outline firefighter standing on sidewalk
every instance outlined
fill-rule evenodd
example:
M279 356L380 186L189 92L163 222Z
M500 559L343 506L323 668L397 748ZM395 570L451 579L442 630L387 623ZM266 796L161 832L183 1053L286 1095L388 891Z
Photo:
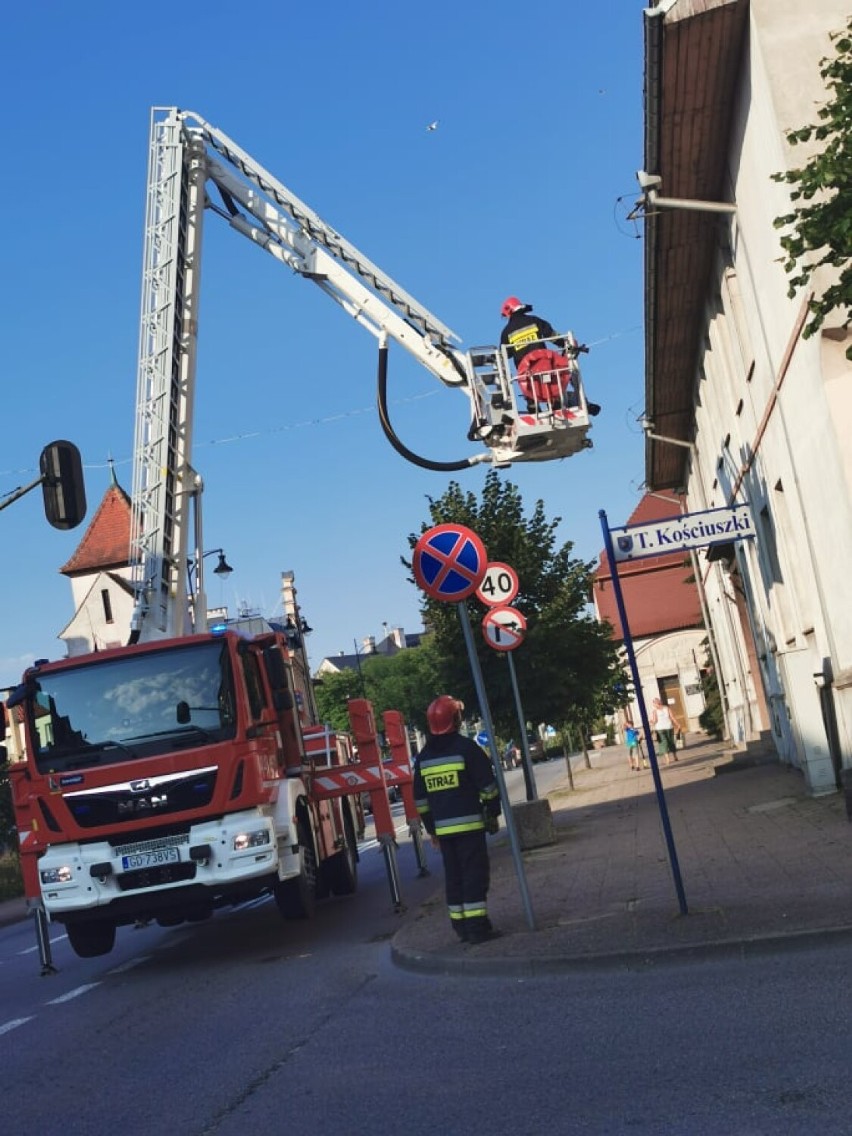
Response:
M486 913L490 871L485 832L497 832L501 806L499 790L489 758L480 746L459 732L463 703L444 694L431 703L426 714L430 738L414 760L414 793L417 810L428 832L440 849L444 865L446 897L452 927L462 941L473 944L480 943L497 936Z

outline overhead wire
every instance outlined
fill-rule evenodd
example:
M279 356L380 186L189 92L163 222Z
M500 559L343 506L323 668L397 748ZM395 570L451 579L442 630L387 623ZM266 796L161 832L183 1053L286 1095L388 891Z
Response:
M196 440L195 447L199 449L249 441L282 433L328 425L348 419L376 413L376 404L370 405L282 424L261 429L253 429L200 441ZM109 458L103 461L88 461L83 463L83 469L96 470L129 465L133 460L131 455L120 458ZM633 325L602 337L587 344L591 349L642 329L641 325ZM432 398L441 393L439 387L432 390L392 400L391 405L400 406ZM19 476L32 473L34 467L0 470L0 477ZM0 492L0 500L17 490L13 489L5 493Z

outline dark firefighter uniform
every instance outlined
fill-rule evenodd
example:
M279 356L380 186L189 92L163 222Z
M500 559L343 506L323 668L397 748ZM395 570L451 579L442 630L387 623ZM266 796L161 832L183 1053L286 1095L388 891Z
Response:
M544 347L543 341L556 339L557 334L549 322L533 313L528 305L523 305L510 315L501 333L501 345L506 345L509 355L517 366L531 352Z
M557 334L548 321L532 313L528 305L523 305L513 311L501 333L500 344L506 346L508 355L515 362L521 391L528 403L528 409L533 412L537 402L543 402L553 407L578 405L577 393L573 388L570 362L564 355L548 349L543 341L557 338Z
M499 790L489 758L475 742L454 730L431 736L414 761L414 793L417 810L429 834L439 839L445 874L446 900L453 929L464 942L482 942L494 933L487 915L487 895L489 884L489 863L485 830L496 831L496 820L501 811Z

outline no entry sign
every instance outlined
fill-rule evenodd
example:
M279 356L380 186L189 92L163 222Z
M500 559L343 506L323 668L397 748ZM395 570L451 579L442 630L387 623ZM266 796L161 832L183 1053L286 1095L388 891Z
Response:
M445 602L460 602L476 591L483 579L487 565L487 555L483 543L476 533L464 526L452 524L442 524L426 531L418 540L415 546L412 565L417 585L431 598Z

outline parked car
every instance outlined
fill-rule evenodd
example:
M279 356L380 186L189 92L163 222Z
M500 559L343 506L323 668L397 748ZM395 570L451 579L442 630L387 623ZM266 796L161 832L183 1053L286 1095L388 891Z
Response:
M531 763L536 763L548 760L546 751L542 740L536 736L528 735L527 740Z

